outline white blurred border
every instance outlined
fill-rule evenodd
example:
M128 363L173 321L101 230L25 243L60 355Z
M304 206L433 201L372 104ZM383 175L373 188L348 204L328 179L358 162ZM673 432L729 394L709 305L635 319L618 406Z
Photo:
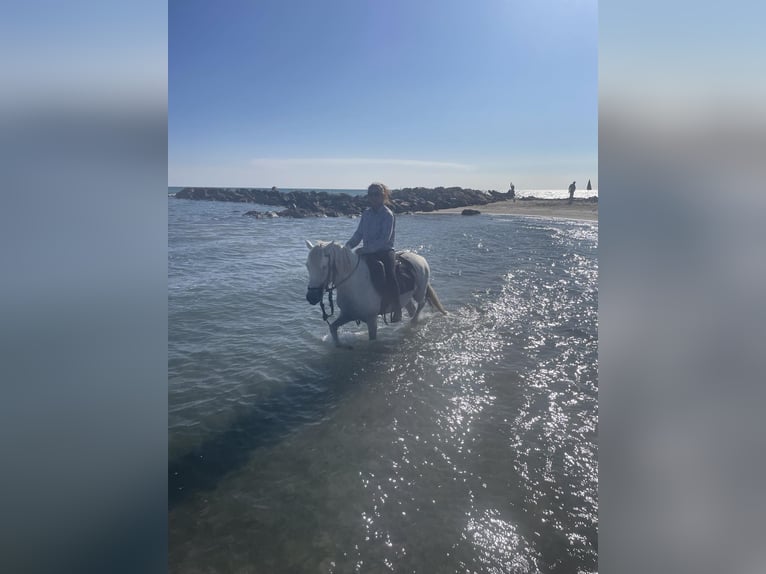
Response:
M7 5L0 26L0 51L4 54L0 87L0 179L4 192L0 220L0 376L2 382L0 458L4 461L0 481L0 572L73 571L162 571L166 568L167 432L167 5L154 3L34 2Z
M766 121L763 74L755 73L764 55L756 28L746 22L764 9L739 3L716 7L613 3L601 8L599 176L600 194L600 571L761 572L766 568L762 520L765 499L761 490L765 444L761 412L766 396L763 383L763 346L766 314L761 294L766 283L765 232L761 221L766 205ZM709 42L687 37L689 13L700 26L693 28ZM718 26L704 18L708 10L718 10ZM716 29L721 36L703 34Z

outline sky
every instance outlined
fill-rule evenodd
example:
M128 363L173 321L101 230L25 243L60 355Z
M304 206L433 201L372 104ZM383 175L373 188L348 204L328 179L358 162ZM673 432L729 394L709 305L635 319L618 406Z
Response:
M168 185L195 186L361 189L378 180L392 188L454 186L506 191L512 181L517 189L565 189L575 179L583 189L589 178L598 187L598 6L596 0L417 0L364 2L357 0L220 0L169 0L168 17Z

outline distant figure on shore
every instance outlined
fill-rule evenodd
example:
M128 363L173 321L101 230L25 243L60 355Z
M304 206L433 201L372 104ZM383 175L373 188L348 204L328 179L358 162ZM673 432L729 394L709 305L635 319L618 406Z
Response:
M569 203L572 203L575 190L576 190L576 183L574 180L569 186L568 190L569 192Z
M513 183L511 181L509 191L508 193L510 198L515 202L515 187Z
M586 189L590 191L591 189L592 191L591 181L589 178Z

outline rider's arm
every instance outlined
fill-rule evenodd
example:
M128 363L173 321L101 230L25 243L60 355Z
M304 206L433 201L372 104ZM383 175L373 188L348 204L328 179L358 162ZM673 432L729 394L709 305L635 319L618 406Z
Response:
M352 249L357 246L360 242L362 238L362 229L364 221L364 213L361 218L358 226L356 230L350 239L346 242L345 246Z

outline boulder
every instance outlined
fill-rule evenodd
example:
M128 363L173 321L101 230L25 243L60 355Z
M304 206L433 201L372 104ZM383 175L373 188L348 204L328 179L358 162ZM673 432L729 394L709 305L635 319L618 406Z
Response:
M280 216L276 212L272 211L260 212L256 210L250 210L252 211L245 212L244 215L254 217L257 219L276 218Z

